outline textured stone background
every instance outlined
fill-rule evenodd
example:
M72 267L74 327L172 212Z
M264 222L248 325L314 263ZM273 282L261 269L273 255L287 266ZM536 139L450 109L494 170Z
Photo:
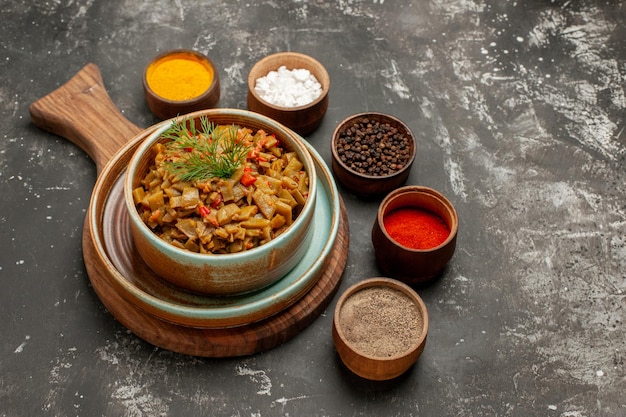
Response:
M624 166L626 151L626 5L623 1L473 0L202 1L196 0L52 0L48 1L1 0L0 13L0 325L0 416L52 415L195 416L626 416L626 170ZM329 138L336 125L348 115L367 110L387 112L404 120L417 133L419 156L408 183L434 187L452 199L461 218L457 253L440 281L419 290L429 309L431 326L426 350L416 366L396 381L377 385L351 376L336 357L330 334L333 302L326 313L298 336L282 346L250 357L217 360L188 357L154 348L126 330L109 315L91 289L81 254L82 223L96 176L94 163L74 144L33 127L28 114L28 105L58 87L90 61L99 65L111 99L132 122L143 128L156 122L144 103L140 81L144 66L157 53L182 46L208 54L219 66L222 88L220 107L245 108L247 72L255 61L275 51L295 51L310 54L325 64L331 78L330 106L323 125L306 139L330 162ZM378 201L364 202L342 191L350 217L351 247L341 291L361 279L378 275L369 236Z

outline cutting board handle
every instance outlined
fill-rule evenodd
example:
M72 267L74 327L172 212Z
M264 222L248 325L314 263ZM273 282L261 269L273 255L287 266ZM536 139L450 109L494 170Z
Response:
M132 138L143 130L126 119L112 101L106 91L100 71L96 64L90 63L85 66L73 77L62 86L31 104L29 108L32 123L40 128L70 140L88 154L95 163L99 173L110 159Z

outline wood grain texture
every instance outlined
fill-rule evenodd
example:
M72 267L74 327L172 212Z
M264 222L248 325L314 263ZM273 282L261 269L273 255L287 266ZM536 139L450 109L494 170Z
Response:
M333 253L326 259L327 265L323 275L312 289L296 303L282 312L265 320L247 325L237 327L218 329L201 329L174 324L162 320L148 313L127 301L118 291L112 280L112 272L106 261L93 245L92 230L86 225L83 237L83 248L87 270L95 291L109 312L123 325L144 340L154 345L174 352L196 356L213 357L228 357L248 355L270 349L287 341L298 334L318 317L329 304L339 285L347 259L349 236L345 209L342 208L342 219Z
M143 130L124 117L112 101L106 91L99 68L94 64L90 63L84 67L66 83L49 94L32 103L29 107L30 116L33 123L40 128L70 140L86 152L96 164L98 173L117 151L131 138Z

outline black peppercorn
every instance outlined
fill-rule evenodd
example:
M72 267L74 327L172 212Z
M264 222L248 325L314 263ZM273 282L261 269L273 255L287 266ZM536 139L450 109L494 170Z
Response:
M396 128L387 123L382 123L365 118L356 121L340 133L335 145L343 163L355 172L374 176L389 175L400 170L409 163L410 155L409 151L410 139Z

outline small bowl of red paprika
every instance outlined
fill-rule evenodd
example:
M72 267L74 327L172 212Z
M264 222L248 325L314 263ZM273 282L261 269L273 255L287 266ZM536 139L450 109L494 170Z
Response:
M377 266L386 275L412 285L417 284L426 284L438 277L442 272L455 252L458 227L458 216L452 203L443 195L434 189L422 186L411 185L399 188L389 193L380 203L372 230L371 238L374 247Z

